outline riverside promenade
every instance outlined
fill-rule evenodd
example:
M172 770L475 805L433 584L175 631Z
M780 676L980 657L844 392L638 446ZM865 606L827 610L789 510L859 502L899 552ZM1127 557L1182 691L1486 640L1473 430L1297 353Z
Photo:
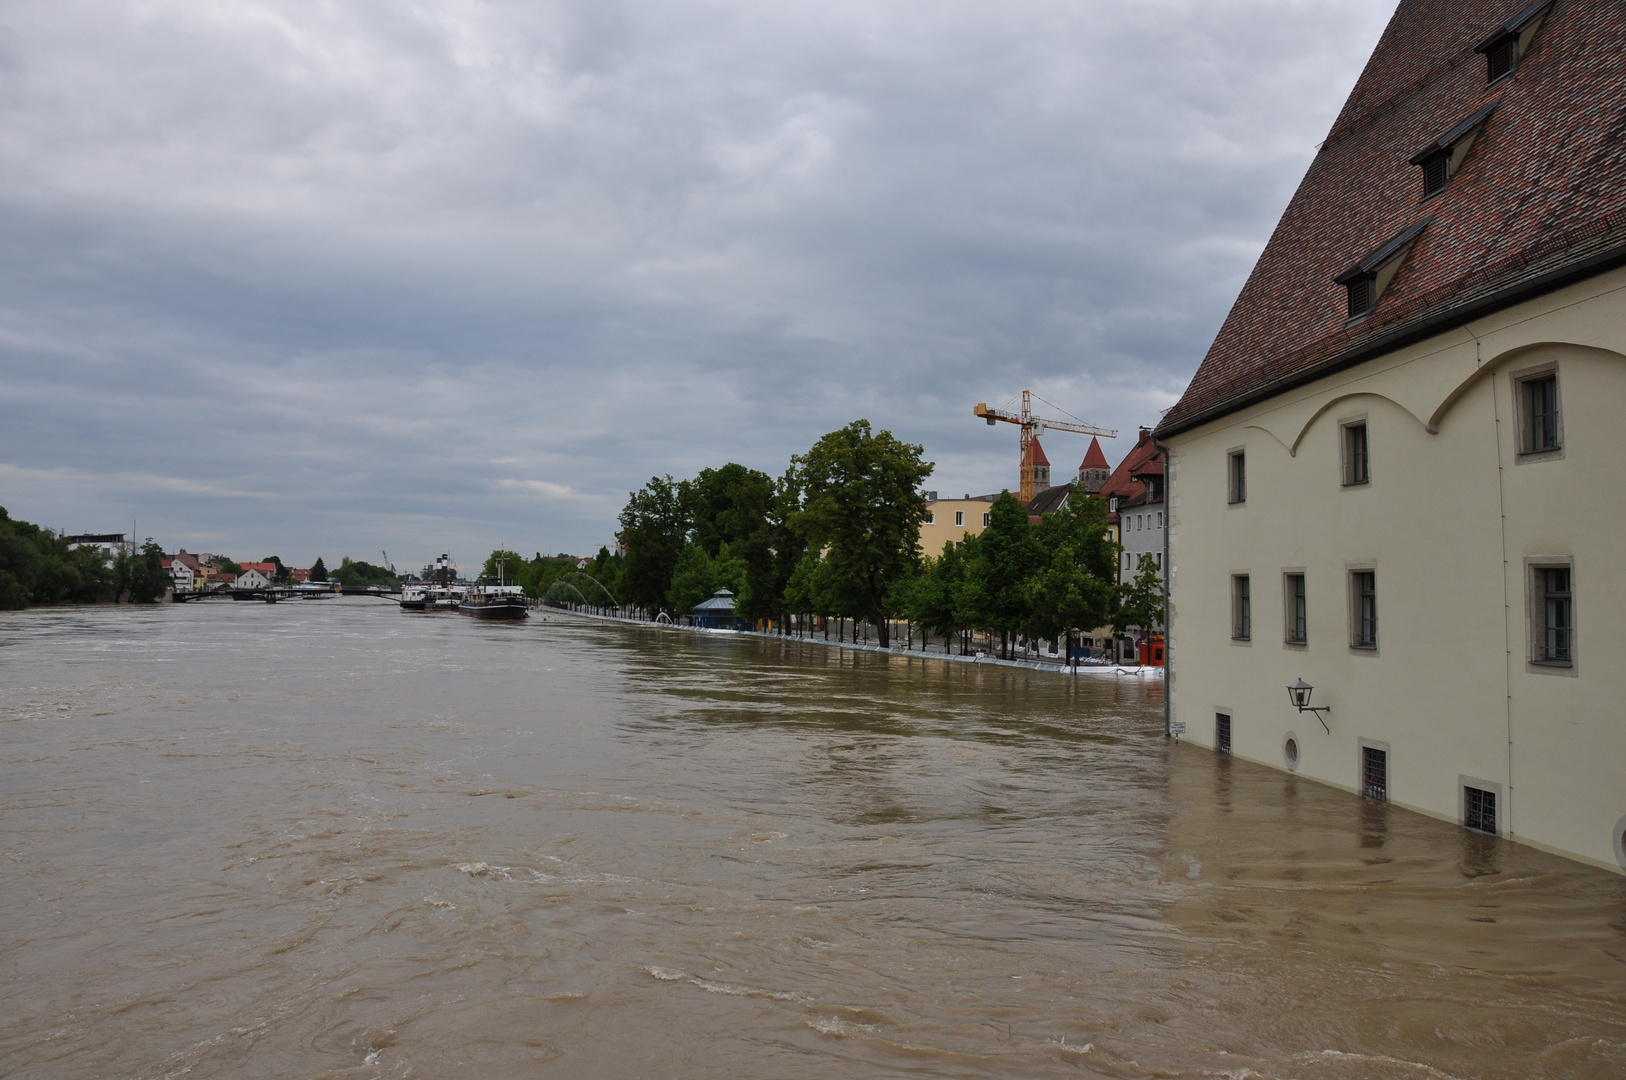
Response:
M1057 662L1000 659L980 652L969 655L923 651L841 640L758 631L716 629L577 611L566 608L540 607L539 613L657 630L726 637L753 637L785 642L794 642L860 652L879 653L906 658L939 660L954 663L989 665L1045 671L1073 677L1107 677L1163 680L1164 670L1161 666L1082 663L1075 667Z

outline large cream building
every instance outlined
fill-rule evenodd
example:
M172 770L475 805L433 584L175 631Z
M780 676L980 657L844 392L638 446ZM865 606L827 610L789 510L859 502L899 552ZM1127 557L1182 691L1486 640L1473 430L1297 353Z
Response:
M1626 5L1616 0L1403 0L1185 395L1155 432L1167 449L1170 508L1170 716L1194 742L1609 868L1626 866L1626 595L1623 407L1626 403L1626 77ZM1307 683L1315 712L1298 710L1287 687Z

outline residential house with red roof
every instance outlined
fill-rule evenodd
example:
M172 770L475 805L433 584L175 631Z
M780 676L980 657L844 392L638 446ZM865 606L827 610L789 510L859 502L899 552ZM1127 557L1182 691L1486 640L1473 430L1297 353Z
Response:
M1618 704L1626 694L1626 578L1620 570L1626 442L1618 438L1626 371L1626 3L1606 0L1402 0L1184 395L1155 431L1168 452L1170 712L1192 741L1455 822L1612 868L1626 867L1626 791L1618 776L1626 745Z

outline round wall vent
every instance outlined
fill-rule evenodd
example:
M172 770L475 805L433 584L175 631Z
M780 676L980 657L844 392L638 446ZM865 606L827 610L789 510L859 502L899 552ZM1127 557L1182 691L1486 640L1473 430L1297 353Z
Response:
M1300 746L1295 732L1288 732L1284 738L1283 747L1283 756L1286 767L1291 771L1296 771L1300 761Z

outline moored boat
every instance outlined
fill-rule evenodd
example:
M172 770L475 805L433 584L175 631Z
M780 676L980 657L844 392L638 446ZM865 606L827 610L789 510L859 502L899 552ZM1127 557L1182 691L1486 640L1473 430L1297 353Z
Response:
M528 605L523 591L519 586L503 585L476 585L467 590L456 609L462 614L488 619L523 619L528 617Z

